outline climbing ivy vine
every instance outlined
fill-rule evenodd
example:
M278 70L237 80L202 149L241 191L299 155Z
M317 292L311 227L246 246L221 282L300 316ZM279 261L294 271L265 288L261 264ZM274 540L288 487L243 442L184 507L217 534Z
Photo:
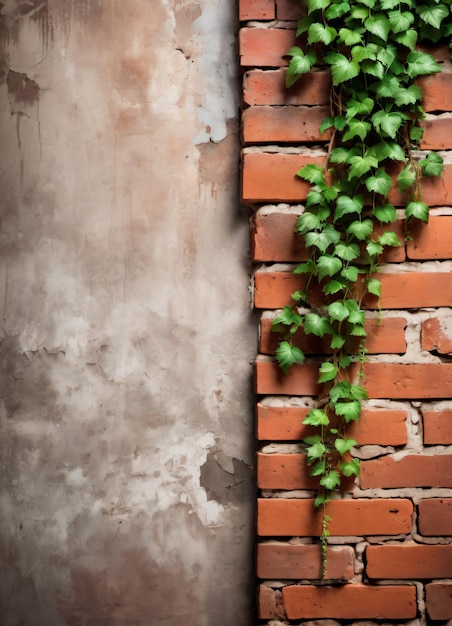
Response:
M441 175L444 166L441 156L434 152L419 155L417 151L424 132L420 124L425 115L422 106L422 92L416 81L418 77L439 72L442 66L420 45L426 42L450 42L452 32L451 0L307 0L307 15L298 22L297 37L303 37L304 46L290 48L290 62L286 75L286 86L290 87L315 66L325 66L331 73L330 115L323 120L319 131L330 133L330 139L324 165L309 164L297 171L297 176L311 184L303 212L297 220L296 233L302 236L310 258L296 267L295 273L300 275L301 288L292 295L293 305L287 305L273 321L272 329L283 334L275 355L283 372L287 374L292 365L306 360L302 350L293 343L298 330L322 339L329 354L320 364L318 381L322 388L317 407L310 411L303 423L314 428L315 433L305 439L307 458L311 474L319 478L319 489L314 506L323 507L322 546L324 577L329 518L326 505L343 480L359 475L359 460L350 454L356 440L347 436L347 425L360 419L362 402L368 397L365 388L358 383L366 355L364 299L374 296L379 303L381 284L378 275L385 249L401 245L391 226L398 218L397 206L404 206L407 229L412 220L428 221L429 209L422 197L421 178Z

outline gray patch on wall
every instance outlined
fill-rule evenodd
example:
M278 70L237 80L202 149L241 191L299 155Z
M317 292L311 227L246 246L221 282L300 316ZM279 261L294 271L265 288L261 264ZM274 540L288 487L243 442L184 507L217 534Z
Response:
M254 478L251 467L239 459L227 457L221 450L217 449L208 453L206 461L201 467L200 480L200 484L206 491L208 500L214 500L223 505L233 504L243 502L252 497L252 491L254 483Z

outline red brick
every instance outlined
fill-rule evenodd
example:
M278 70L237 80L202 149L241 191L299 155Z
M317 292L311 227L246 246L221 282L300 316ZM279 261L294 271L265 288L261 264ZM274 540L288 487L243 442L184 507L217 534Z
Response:
M364 367L364 378L363 383L371 398L414 399L439 399L452 397L452 364L447 363L443 364L433 363L414 364L366 363Z
M264 585L260 585L258 588L258 596L257 600L258 616L261 619L270 619L274 618L277 614L277 610L275 592L273 589Z
M421 77L417 81L422 90L424 95L423 100L423 107L426 112L438 111L443 112L452 111L452 70L447 66L443 68L442 72L434 75Z
M277 543L267 543L257 545L257 576L262 579L278 580L283 579L321 579L322 559L320 545L296 545ZM326 579L349 580L354 577L354 552L350 546L338 546L327 548L327 562Z
M303 243L303 237L295 234L296 221L300 214L274 211L256 213L252 221L252 246L253 260L259 262L297 262L305 260L310 256ZM391 230L396 233L401 243L400 247L389 247L381 257L382 262L401 262L405 260L406 256L403 242L405 237L403 220L399 220L390 226ZM375 225L375 236L379 235L389 228Z
M327 512L332 519L329 525L331 536L354 535L362 536L375 535L397 535L410 532L412 521L413 505L409 499L359 499L357 500L334 500L328 503ZM322 519L322 511L314 507L314 501L310 499L258 499L258 518L257 522L258 536L317 536L321 535Z
M448 536L452 535L452 498L433 498L420 501L419 506L418 527L421 534L425 536Z
M376 488L430 487L452 487L452 455L446 455L424 456L419 454L406 456L400 459L395 459L391 456L386 456L371 460L361 462L360 479L360 484L363 489Z
M324 618L347 619L407 619L416 617L417 611L416 590L414 586L391 585L379 586L371 586L359 584L334 587L314 586L288 586L283 588L282 593L286 614L289 619L317 619Z
M245 110L242 115L243 129L243 139L245 143L298 143L327 141L331 135L331 131L327 131L320 135L319 129L323 119L329 115L329 107L323 106L306 108L302 106L287 106L282 109L267 105L255 107ZM452 148L452 114L446 113L441 116L432 116L422 122L425 132L419 148L426 150L444 150Z
M377 354L381 353L394 354L402 354L406 352L406 345L405 330L407 323L404 318L385 318L380 321L376 319L365 319L365 328L367 333L366 346L369 354ZM331 352L328 343L313 335L305 335L300 329L293 337L294 345L301 348L304 354L312 354L327 353ZM260 345L259 349L262 354L273 355L282 336L278 333L271 331L272 320L268 318L262 318L260 324ZM359 341L357 341L356 348L358 348Z
M282 594L279 588L275 590L264 585L260 585L258 589L258 599L257 606L259 618L264 619L278 618L285 619L286 617L283 604Z
M407 253L409 258L415 260L425 260L448 259L452 259L452 243L450 235L452 231L452 216L445 215L443 216L430 216L428 224L414 223L409 228L412 239L407 245Z
M329 103L329 99L331 84L331 78L329 72L318 70L314 70L303 76L289 90L285 86L285 69L277 70L250 70L245 73L243 83L243 91L244 103L250 105L313 105L317 106Z
M260 395L318 395L321 391L321 386L317 384L318 375L318 364L310 363L292 366L288 375L284 374L276 362L257 361L255 367L256 375L255 373L256 393Z
M407 441L406 424L407 412L402 410L374 409L363 409L359 421L350 424L347 431L348 435L356 440L360 446L369 444L394 446L405 445ZM279 441L302 440L313 432L312 428L301 423L311 409L300 407L271 407L258 403L257 408L257 438L264 441Z
M422 126L425 130L423 138L421 142L421 148L431 150L444 150L452 148L452 114L448 113L443 114L443 115L435 117L432 116L422 121Z
M447 399L452 397L452 364L399 364L370 362L363 365L364 378L361 382L367 390L370 398L411 399ZM256 392L261 395L268 395L317 396L321 391L321 386L317 384L318 372L318 364L309 362L301 365L294 365L290 370L288 376L283 374L276 362L256 361Z
M244 203L284 202L302 201L311 187L294 176L300 167L308 163L323 163L324 159L320 157L313 157L309 158L309 154L302 159L300 155L292 154L261 152L244 153L243 164L243 187L242 191ZM423 200L430 206L442 206L452 204L452 164L446 161L444 171L441 177L426 177L422 181ZM390 201L399 206L404 204L402 196L395 186L388 197ZM393 169L394 177L397 173L398 169L395 165Z
M275 5L275 0L239 0L239 20L272 20L276 18Z
M266 489L270 490L277 489L291 490L300 489L316 489L318 485L318 480L310 476L305 454L271 454L257 453L257 484L260 489Z
M430 307L452 306L452 272L408 272L406 273L382 273L377 276L382 284L382 293L380 301L381 309L404 309ZM291 294L298 289L303 289L306 283L306 275L296 275L291 270L273 271L265 269L257 271L254 276L254 303L256 308L269 309L278 309L292 303ZM367 296L363 302L363 306L370 309L379 307L378 297Z
M319 127L323 119L329 115L329 107L325 106L314 107L298 106L287 106L283 108L277 108L270 106L254 106L245 110L242 115L243 131L243 141L248 144L259 143L293 143L326 141L331 135L331 131L326 131L320 137Z
M258 453L257 472L257 477L258 487L264 490L295 490L299 489L308 490L316 490L319 484L318 479L310 476L305 454L292 453L288 454L274 454ZM355 477L342 478L341 487L341 491L351 491L354 487Z
M425 588L426 592L426 606L429 617L433 620L447 620L452 618L452 582L443 582L435 581L435 582L427 584Z
M447 324L447 320L432 317L422 323L422 350L435 351L443 355L452 354L452 324Z
M270 28L248 28L244 27L239 32L239 40L240 62L243 67L279 67L288 65L289 59L286 55L290 48L295 45L295 31L293 30Z
M253 260L256 262L294 262L307 260L309 256L308 252L305 247L303 237L295 235L295 228L298 217L298 214L274 212L270 212L266 214L256 213L251 222L252 231L251 235L252 251Z
M243 202L247 204L259 202L288 201L297 202L305 198L310 189L310 184L296 177L296 171L309 163L315 163L322 166L324 162L324 156L313 156L309 153L303 154L289 154L258 152L244 152L243 157L242 190Z
M307 13L303 6L300 0L276 0L276 14L278 20L299 20Z
M423 420L424 444L429 445L447 445L452 444L452 410L422 410Z
M366 547L366 573L370 579L414 579L447 578L452 576L452 545L421 545L410 542L402 545L378 545Z

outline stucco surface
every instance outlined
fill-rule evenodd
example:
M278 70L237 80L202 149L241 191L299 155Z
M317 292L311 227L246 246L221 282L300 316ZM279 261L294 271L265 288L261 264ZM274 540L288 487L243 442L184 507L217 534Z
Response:
M235 39L236 4L217 0L6 0L0 3L0 301L1 305L0 450L2 488L0 498L0 624L7 626L244 626L253 623L252 539L253 511L251 364L256 342L248 294L248 224L238 200L238 92Z

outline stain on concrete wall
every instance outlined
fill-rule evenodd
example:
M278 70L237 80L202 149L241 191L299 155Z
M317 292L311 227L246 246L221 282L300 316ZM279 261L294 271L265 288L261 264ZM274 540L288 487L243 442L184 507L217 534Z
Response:
M2 485L0 500L0 622L6 626L243 626L253 623L252 543L253 519L251 360L256 348L247 288L249 267L247 216L240 211L238 198L237 83L234 3L210 1L142 0L6 0L0 3L0 190L0 301L2 305L0 404L0 454Z

